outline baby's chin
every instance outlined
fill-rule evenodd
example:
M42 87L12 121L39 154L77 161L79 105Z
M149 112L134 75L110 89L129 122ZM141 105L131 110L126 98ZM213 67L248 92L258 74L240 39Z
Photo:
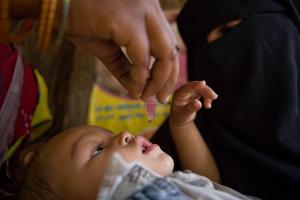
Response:
M163 161L162 163L164 163L160 166L162 166L161 171L160 169L158 173L163 176L167 176L171 174L172 174L174 167L174 162L172 158L172 157L165 153L164 154L162 157Z

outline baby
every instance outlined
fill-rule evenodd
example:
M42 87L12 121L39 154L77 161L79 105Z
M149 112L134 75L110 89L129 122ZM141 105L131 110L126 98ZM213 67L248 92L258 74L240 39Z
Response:
M200 134L193 123L196 113L203 105L198 98L203 97L204 108L210 108L212 101L218 97L211 88L206 85L204 81L195 81L187 84L176 90L173 97L170 115L170 123L174 142L179 145L178 152L182 154L182 162L184 167L204 176L198 176L190 172L185 173L181 172L173 173L173 161L171 157L162 151L158 145L152 143L142 136L134 136L127 132L123 132L115 135L110 131L99 127L83 126L70 129L53 137L38 151L29 152L24 157L24 163L28 165L28 170L20 194L20 200L49 199L85 199L89 200L102 199L151 199L165 199L185 199L208 198L237 199L247 199L247 197L225 187L211 182L205 176L219 182L219 174L214 160Z

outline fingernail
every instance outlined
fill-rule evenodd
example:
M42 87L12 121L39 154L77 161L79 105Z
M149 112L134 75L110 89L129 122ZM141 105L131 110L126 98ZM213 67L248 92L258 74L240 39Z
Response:
M142 93L138 93L140 94L137 94L137 98L140 99L142 97Z
M210 109L211 108L211 104L209 104L211 103L207 104L207 109Z
M169 96L167 96L163 103L166 104L168 104L170 102L171 96L170 94Z

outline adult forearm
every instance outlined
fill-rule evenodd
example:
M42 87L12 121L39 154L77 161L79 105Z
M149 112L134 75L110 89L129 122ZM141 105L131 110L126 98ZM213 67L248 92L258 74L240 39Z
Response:
M213 157L209 149L198 130L194 123L189 124L188 126L182 127L177 127L170 123L170 128L172 137L183 169L187 169L199 174L207 177L216 182L220 182L220 178L217 166Z

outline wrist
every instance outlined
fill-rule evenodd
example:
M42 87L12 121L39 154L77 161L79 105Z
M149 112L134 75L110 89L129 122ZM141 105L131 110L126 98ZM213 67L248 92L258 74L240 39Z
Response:
M193 127L193 121L182 123L181 123L176 120L177 121L172 120L172 118L169 118L169 127L172 133L173 131L171 130L175 130L176 132L181 131L183 131L190 128L192 125Z

